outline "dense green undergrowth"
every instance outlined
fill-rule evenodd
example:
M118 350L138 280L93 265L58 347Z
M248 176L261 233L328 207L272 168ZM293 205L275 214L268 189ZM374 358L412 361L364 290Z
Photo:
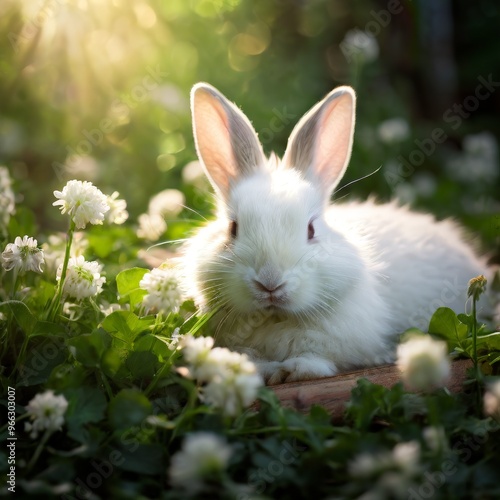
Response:
M0 466L3 477L2 492L24 497L57 498L255 498L497 498L500 493L497 473L500 439L500 387L497 377L500 355L500 334L475 323L475 301L485 285L481 278L470 291L469 314L458 314L444 307L437 310L429 324L429 334L417 331L405 332L408 347L411 341L448 342L444 352L430 357L413 346L398 362L407 386L413 382L422 391L408 392L401 382L388 389L360 378L351 395L342 424L333 424L325 409L315 406L306 414L282 407L271 389L262 386L252 364L239 355L211 347L206 315L198 314L193 302L182 295L177 286L174 267L167 265L152 271L136 256L143 243L128 225L87 226L92 216L80 220L69 196L62 196L71 221L69 233L58 241L45 237L44 252L33 242L18 240L3 252L1 319L2 411ZM446 389L449 355L469 357L475 362L462 392L453 395ZM10 236L34 233L31 215L21 208L7 226ZM68 259L79 246L93 261ZM56 251L60 278L51 257ZM84 233L75 232L79 223Z

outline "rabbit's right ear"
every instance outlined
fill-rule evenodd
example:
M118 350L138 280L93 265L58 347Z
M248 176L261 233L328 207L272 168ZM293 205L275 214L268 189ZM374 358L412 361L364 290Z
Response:
M213 87L205 83L197 83L191 91L191 107L195 142L198 156L213 186L223 198L227 198L231 183L235 181L238 177L247 175L264 165L265 159L259 140L249 120L240 110Z

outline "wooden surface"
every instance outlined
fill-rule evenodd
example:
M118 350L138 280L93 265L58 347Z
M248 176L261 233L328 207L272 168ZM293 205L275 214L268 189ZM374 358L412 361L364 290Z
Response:
M385 365L377 367L364 369L327 378L283 384L271 387L275 392L283 405L300 411L307 412L311 405L316 404L323 406L331 413L333 421L341 421L344 412L345 404L349 399L352 388L356 385L359 378L365 378L374 383L390 388L400 380L400 373L395 365ZM472 366L471 360L459 360L452 363L451 375L446 386L450 392L458 392L462 390L463 383L466 378L466 369Z

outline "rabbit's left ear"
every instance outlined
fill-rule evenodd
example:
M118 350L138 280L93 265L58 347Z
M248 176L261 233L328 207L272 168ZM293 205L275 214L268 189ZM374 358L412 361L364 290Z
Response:
M230 188L237 179L253 172L265 164L265 157L256 133L247 117L233 104L224 97L217 89L206 83L199 83L193 87L191 94L191 105L195 142L199 158L211 183L223 198L227 198Z
M325 196L329 197L332 191L340 181L344 174L351 156L355 119L355 93L351 87L343 86L335 89L307 113L303 117L295 127L289 139L283 162L286 167L298 169L304 173L307 178L319 186Z

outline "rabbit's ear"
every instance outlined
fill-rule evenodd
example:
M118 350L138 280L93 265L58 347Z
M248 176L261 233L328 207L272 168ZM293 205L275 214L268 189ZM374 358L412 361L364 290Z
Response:
M263 166L266 161L258 138L249 120L240 110L213 87L205 83L198 83L193 88L191 94L191 105L195 143L198 155L214 188L226 199L231 183L240 176L244 176Z
M347 167L351 155L355 118L355 94L353 88L344 86L336 88L310 110L299 122L294 129L289 139L283 162L286 167L295 168L303 172L306 177L321 187L324 195L329 197L332 191L340 181Z

